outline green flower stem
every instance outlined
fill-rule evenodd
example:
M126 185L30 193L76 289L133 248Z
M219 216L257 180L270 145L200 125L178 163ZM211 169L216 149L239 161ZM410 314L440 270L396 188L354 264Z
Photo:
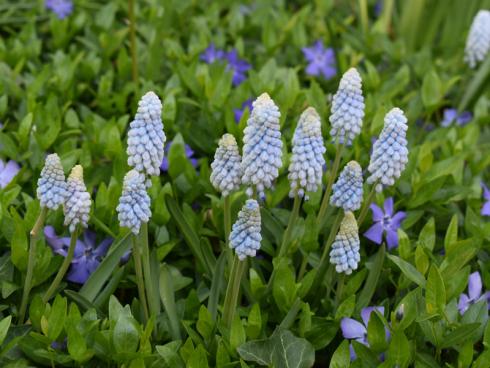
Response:
M232 264L233 260L233 255L232 251L229 247L229 239L231 231L232 224L231 223L231 200L230 196L223 196L223 206L224 224L225 246L224 252L225 252L228 259L228 264Z
M368 13L367 0L359 0L359 9L361 21L362 31L366 38L369 30L368 27Z
M325 191L317 217L317 224L320 225L323 223L324 219L328 206L333 183L337 175L344 146L344 144L337 144L336 148L336 152L333 165L327 184L326 191Z
M328 257L330 248L340 227L341 222L343 217L343 211L339 211L332 225L329 235L325 244L322 256L319 265L317 269L318 270L314 280L310 289L314 291L318 296L318 289L320 285L323 280L328 267L329 261L328 263L329 258Z
M56 276L51 285L44 295L42 299L43 303L47 303L54 293L58 287L66 273L70 265L73 258L77 239L79 231L79 226L77 226L71 235L70 243L68 251L66 256Z
M345 282L345 274L343 273L339 273L341 274L338 274L337 288L335 298L335 304L336 308L339 306L342 300L342 295Z
M240 287L241 281L246 265L246 261L240 261L236 255L233 257L233 262L230 270L229 279L226 291L223 309L223 320L226 326L230 329L234 318L234 314L237 307L238 296L240 291Z
M376 189L377 182L373 183L372 188L365 201L359 215L357 221L359 229L360 228L366 216L371 203L373 200L376 193L375 187Z
M138 240L136 236L132 236L133 253L133 257L136 276L138 292L140 300L144 313L145 323L149 320L149 315L147 301L146 297L144 280L143 276L141 256L140 247L138 243Z
M302 260L302 261L298 274L297 279L299 283L303 278L306 271L306 268L308 264L308 254L304 254Z
M135 85L136 92L138 89L138 80L139 82L138 73L137 57L136 44L136 26L134 8L134 0L128 0L128 12L129 22L130 44L130 48L132 72L132 79Z
M156 317L158 313L158 310L155 310L155 304L151 301L158 300L153 288L151 273L150 254L148 240L148 224L143 222L140 229L139 242L142 248L142 253L144 281L146 290L147 302L149 309L151 315Z
M26 275L24 285L22 298L21 305L19 313L19 323L23 323L24 321L29 296L32 286L32 281L36 258L36 251L37 243L39 236L39 230L43 227L48 210L46 207L43 207L35 224L30 233L30 240L28 260Z
M280 246L278 254L278 257L282 257L287 254L288 248L291 239L292 232L294 225L298 218L300 206L301 206L301 198L296 194L294 198L293 208L291 212L289 217L289 221Z

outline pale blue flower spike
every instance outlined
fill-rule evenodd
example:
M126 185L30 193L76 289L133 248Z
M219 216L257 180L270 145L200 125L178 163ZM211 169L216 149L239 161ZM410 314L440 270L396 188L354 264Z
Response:
M66 196L66 187L65 176L59 156L55 153L47 156L37 184L37 198L39 199L41 207L47 208L53 210L55 210L64 203Z
M151 216L151 202L146 190L145 181L145 176L135 170L131 170L125 175L123 185L122 193L119 199L119 203L116 209L118 213L118 217L121 227L128 227L136 235L139 233L142 222L148 222Z
M308 197L304 192L316 192L322 183L323 167L325 164L324 154L326 150L323 141L320 117L317 112L313 107L309 107L301 115L293 137L293 143L292 154L290 162L288 178L290 182L290 189L289 196L293 198L296 194L300 197L304 197L308 201Z
M162 162L164 154L164 146L166 139L163 128L161 115L162 109L162 103L156 94L150 91L143 96L139 102L137 112L134 119L130 124L127 142L128 165L147 176L156 176L160 175L160 165ZM148 179L146 185L150 187L150 182Z
M220 140L214 156L214 160L211 165L211 173L210 180L212 184L217 191L221 192L223 196L226 196L233 192L238 190L240 186L242 173L241 166L241 159L238 146L235 137L231 134L224 134Z
M362 167L355 161L350 161L344 168L337 181L332 188L332 195L330 199L330 204L336 207L341 208L345 211L357 211L361 206L363 195L363 186Z
M271 188L275 179L278 177L280 169L282 165L282 144L280 128L280 111L273 101L267 93L263 93L254 101L251 115L247 122L247 126L244 131L243 145L242 173L243 171L242 183L248 187L246 192L248 196L252 196L254 186L260 198L266 196L264 192L266 188Z
M230 243L230 248L234 249L237 256L241 261L245 260L247 256L251 257L255 257L256 253L260 248L262 238L261 235L261 220L259 204L255 199L248 199L238 215L237 220L233 226L229 239Z
M86 229L88 223L91 204L91 200L90 195L87 191L83 178L83 168L79 165L75 165L72 169L67 181L67 196L64 205L64 214L65 218L64 225L69 227L70 232L75 231L77 225L80 225Z
M332 248L330 252L330 263L334 265L337 273L344 273L348 275L352 273L352 271L356 270L360 261L360 243L357 223L355 217L352 212L346 212L340 226L339 231L332 245Z
M490 50L490 11L482 9L478 12L474 18L466 41L464 61L468 64L470 68L474 68L478 63L483 61Z
M376 191L381 192L384 186L392 186L401 175L408 161L408 153L406 135L407 127L407 119L401 109L395 107L387 113L384 119L384 127L380 134L379 138L374 144L369 166L368 170L371 175L367 179L367 183L370 184L377 182Z
M361 131L365 105L362 93L362 81L361 77L355 68L350 68L342 77L337 91L333 98L331 112L329 119L331 126L330 134L334 142L350 146L355 138Z

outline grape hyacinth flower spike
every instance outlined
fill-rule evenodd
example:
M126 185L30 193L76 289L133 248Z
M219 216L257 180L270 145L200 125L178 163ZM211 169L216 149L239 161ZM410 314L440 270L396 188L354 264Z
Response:
M478 63L484 60L490 49L490 11L482 9L478 12L474 18L466 41L464 61L468 64L470 68L474 68Z
M162 118L161 120L162 103L156 94L150 91L143 96L139 102L137 112L134 119L130 124L130 128L128 134L128 145L127 149L128 159L128 165L132 167L139 172L149 176L158 176L160 173L160 166L162 162L164 154L164 146L166 139L163 128ZM150 186L149 179L146 186Z
M384 186L392 186L400 176L408 161L408 153L406 135L407 127L407 119L401 109L395 107L387 113L384 119L384 126L379 137L374 144L369 166L368 170L371 175L367 179L367 183L370 184L376 183L376 191L381 192Z
M248 199L238 215L238 219L233 226L230 236L230 248L234 249L237 256L240 261L245 260L247 256L254 257L260 248L260 244L262 239L261 234L261 220L259 204L255 199Z
M241 183L241 177L242 173L241 168L241 159L238 146L235 137L231 134L228 133L223 135L219 141L217 149L214 156L214 160L211 165L212 172L210 178L210 180L215 189L223 194L223 196L226 196L233 192L238 190Z
M244 131L244 139L242 167L243 174L242 179L242 183L248 186L247 195L252 196L254 186L261 198L265 196L264 192L266 188L271 188L274 180L278 177L280 168L282 165L282 144L280 128L280 111L273 101L267 93L263 93L254 101L252 113L247 122L247 126Z
M67 181L66 201L64 205L64 210L65 220L64 222L65 226L69 226L70 232L74 232L77 226L80 225L86 229L88 223L91 204L91 200L90 195L87 191L83 178L83 169L81 165L75 165L72 169Z
M364 98L362 94L362 79L358 72L355 68L350 68L342 77L337 91L333 98L330 118L329 119L332 127L330 133L333 141L350 146L354 138L360 133L362 126L362 122L364 115Z
M229 329L233 321L239 294L241 281L245 268L247 257L254 257L260 248L261 238L261 220L259 204L255 199L248 199L238 215L238 219L233 226L232 231L229 237L229 244L230 248L234 249L236 256L233 257L223 308L223 321Z
M293 198L296 194L301 198L309 199L305 192L316 192L322 181L323 167L325 163L324 154L326 150L321 132L321 124L320 117L317 112L313 107L309 107L301 115L293 137L293 144L291 160L289 167L289 171L288 178L290 182L290 191L289 196Z
M47 156L37 184L37 196L40 202L41 207L55 210L64 203L66 196L66 187L65 176L59 156L55 153Z
M363 197L363 188L362 167L355 161L350 161L345 167L341 173L337 181L333 186L333 193L330 199L331 205L341 208L345 211L354 211L359 209L361 205Z
M330 253L330 261L335 267L337 273L344 273L348 275L352 273L352 271L357 269L360 258L360 242L358 232L358 228L356 220L352 212L346 212L340 226L340 229L332 245L332 249Z
M139 233L142 222L148 222L151 216L151 212L150 208L151 202L146 190L144 175L134 170L130 170L125 176L124 178L122 194L119 200L119 203L116 209L121 227L129 227L135 236Z

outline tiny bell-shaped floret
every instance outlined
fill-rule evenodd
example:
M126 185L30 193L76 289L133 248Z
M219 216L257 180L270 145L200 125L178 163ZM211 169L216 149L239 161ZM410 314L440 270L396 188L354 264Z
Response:
M362 167L355 161L350 161L344 168L335 184L332 187L333 191L330 200L331 205L341 208L345 211L354 211L359 209L361 205L363 197L363 188Z
M294 197L296 194L300 197L309 198L305 194L306 191L311 192L315 192L321 184L325 160L323 155L326 151L321 132L321 124L320 117L314 108L309 107L301 115L293 137L293 145L288 177L290 184L290 197Z
M121 227L128 227L136 236L139 232L140 228L142 222L148 222L151 216L150 199L147 193L145 183L145 176L135 170L131 170L124 177L122 193L119 199L119 203L116 209L118 213L118 217Z
M91 204L91 200L90 195L87 191L83 178L83 168L79 165L75 165L72 169L67 181L67 196L64 205L65 226L69 226L70 233L76 230L77 225L80 225L86 229L88 223Z
M233 226L229 239L230 243L230 248L235 249L235 253L241 261L245 260L247 256L254 257L260 248L260 244L262 239L261 234L261 220L259 204L255 199L248 199L238 215L238 219Z
M330 252L330 263L334 265L338 274L343 272L348 275L352 273L352 271L357 269L360 259L360 255L359 251L360 247L360 242L358 232L358 228L356 220L352 212L346 212L340 226L339 231L332 245L332 249Z
M229 195L230 193L238 190L241 183L241 159L238 146L235 137L231 134L224 134L220 140L214 156L214 160L211 165L212 172L210 178L210 180L216 190L220 192L225 196Z
M66 187L65 176L59 156L55 153L47 156L45 160L45 164L41 172L40 178L38 179L37 192L37 196L40 202L41 207L44 207L53 210L55 210L64 203L66 196Z
M331 127L330 134L334 142L342 144L351 145L354 138L360 133L362 126L362 122L364 115L364 98L362 94L362 79L358 72L355 68L350 68L342 77L337 91L333 98L330 119Z
M467 37L465 49L465 55L464 60L472 69L480 62L484 60L490 49L490 10L480 10L474 18L469 32Z
M375 141L368 168L371 175L367 178L367 183L371 184L377 181L376 191L381 193L383 186L392 186L400 176L408 161L408 153L406 135L407 127L407 120L402 110L398 108L394 108L386 114L384 121L384 126L379 138Z
M247 191L247 195L252 196L254 186L260 197L265 197L264 190L271 187L274 180L279 176L279 170L282 165L282 145L280 127L280 111L273 101L267 93L262 93L253 103L253 107L251 115L247 122L247 126L244 131L244 139L242 169L243 174L242 179L242 183L248 186Z
M163 129L163 125L161 117L162 105L161 101L155 93L150 91L143 96L139 102L137 112L134 119L130 124L127 142L128 165L132 167L139 172L151 176L156 176L160 174L160 165L163 159L164 153L164 145L166 138Z

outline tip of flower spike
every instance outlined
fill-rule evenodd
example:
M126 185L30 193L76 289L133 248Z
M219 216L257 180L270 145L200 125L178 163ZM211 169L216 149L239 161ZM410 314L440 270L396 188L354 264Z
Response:
M131 170L125 175L125 179L128 180L138 177L141 175L139 172L133 169Z
M60 163L61 161L59 157L56 153L54 153L46 156L45 162L48 163Z
M159 98L155 92L151 91L148 91L142 98L142 99L147 100L154 100L160 102L161 102Z
M362 84L362 80L360 75L356 68L352 67L344 73L342 77L340 82L339 89L354 89L356 90L361 88Z
M347 166L351 169L357 173L362 173L362 169L358 162L354 160L348 162L346 166Z
M225 147L233 146L237 145L236 139L235 138L232 134L226 133L221 138L219 142L219 145Z
M345 214L340 226L339 234L349 234L358 233L358 227L356 219L353 213L349 211L348 210Z
M81 165L77 165L73 167L70 173L69 178L78 180L83 181L83 168Z
M393 107L385 116L385 121L387 122L393 120L395 120L404 124L406 124L408 120L407 119L405 116L404 111L397 107Z
M257 102L260 101L267 101L272 100L270 96L267 92L265 92L261 94L256 100Z
M302 117L306 120L319 120L320 118L320 117L317 111L314 107L307 107L302 114Z
M259 210L259 206L258 202L254 199L248 199L245 204L244 208L245 208L250 211L255 211Z

